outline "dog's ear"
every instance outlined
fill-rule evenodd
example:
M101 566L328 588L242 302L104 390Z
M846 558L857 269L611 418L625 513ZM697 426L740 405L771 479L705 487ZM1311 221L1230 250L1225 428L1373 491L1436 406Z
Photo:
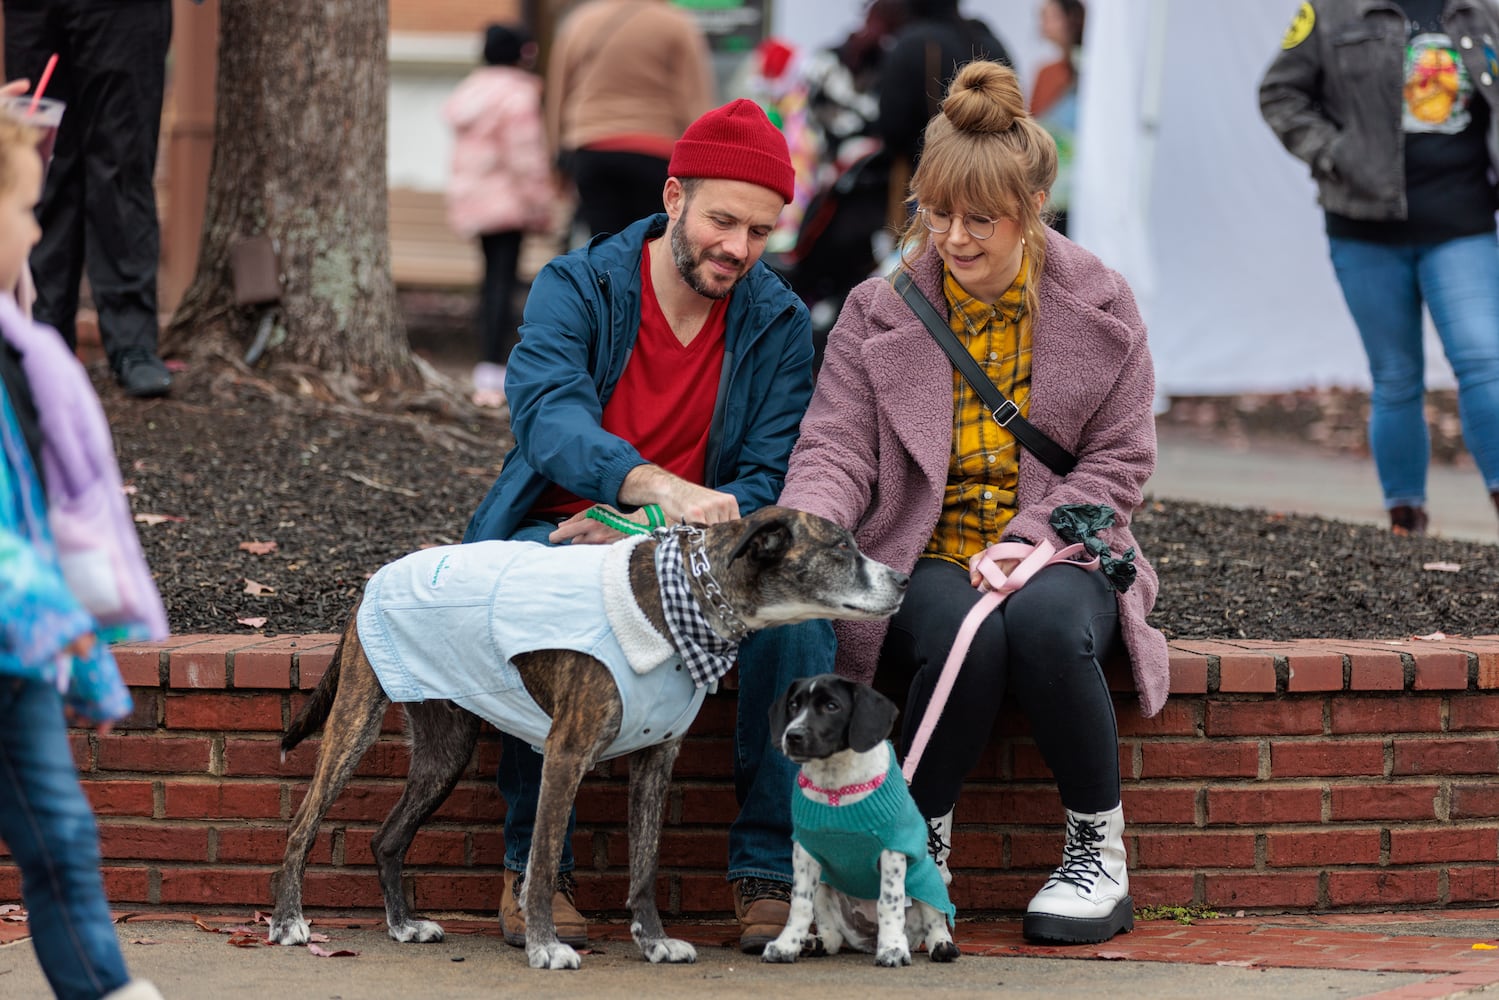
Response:
M849 721L848 736L851 749L861 753L871 750L888 737L899 710L894 702L868 685L860 683L853 683L853 704Z
M747 553L758 564L771 564L782 560L793 543L793 532L786 520L779 517L757 525L744 534L730 553L728 559L730 563Z

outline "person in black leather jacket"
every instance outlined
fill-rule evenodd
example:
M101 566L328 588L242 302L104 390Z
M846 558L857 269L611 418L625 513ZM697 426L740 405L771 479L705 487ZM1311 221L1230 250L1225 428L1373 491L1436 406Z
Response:
M1492 0L1310 0L1302 3L1259 87L1261 114L1288 150L1310 166L1325 214L1332 262L1368 356L1373 386L1368 436L1394 531L1421 534L1426 529L1425 490L1430 447L1424 413L1423 305L1429 310L1458 384L1463 435L1495 503L1499 507L1499 242L1496 238L1496 174L1499 164L1499 11Z

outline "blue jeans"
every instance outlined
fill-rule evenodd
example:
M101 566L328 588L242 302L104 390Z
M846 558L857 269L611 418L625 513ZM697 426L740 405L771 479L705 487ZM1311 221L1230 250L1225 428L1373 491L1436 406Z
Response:
M1370 444L1387 507L1425 505L1430 443L1424 412L1423 303L1430 312L1457 383L1462 434L1489 491L1499 490L1499 242L1493 232L1429 245L1382 244L1339 238L1329 239L1332 262L1368 357L1373 387L1369 425Z
M127 983L128 976L104 892L98 834L93 813L79 783L58 692L44 683L0 676L0 833L22 874L22 892L37 958L58 1000L95 1000Z
M832 671L836 643L829 622L814 621L755 632L740 647L738 661L739 676L734 771L739 813L729 830L728 880L752 876L791 881L791 802L797 768L770 744L769 711L774 700L796 678ZM501 735L502 754L496 781L507 806L504 822L505 867L518 873L526 869L539 796L542 759L523 739ZM518 540L544 541L556 525L535 520L524 522L511 537ZM572 848L576 815L571 813L558 871L567 872L576 868Z

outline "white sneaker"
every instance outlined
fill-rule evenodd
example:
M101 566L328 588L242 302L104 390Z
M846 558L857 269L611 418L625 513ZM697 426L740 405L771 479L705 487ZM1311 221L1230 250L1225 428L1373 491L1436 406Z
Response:
M1030 901L1023 923L1023 934L1029 940L1074 943L1098 943L1133 928L1133 906L1129 891L1123 834L1124 824L1122 805L1104 813L1086 814L1066 810L1067 830L1063 864L1055 870L1041 890Z
M152 983L144 980L132 980L125 985L105 995L101 1000L164 1000L163 996Z
M951 885L952 879L947 862L951 852L951 841L953 818L953 810L949 810L944 816L927 819L928 831L928 852L936 864L945 885Z

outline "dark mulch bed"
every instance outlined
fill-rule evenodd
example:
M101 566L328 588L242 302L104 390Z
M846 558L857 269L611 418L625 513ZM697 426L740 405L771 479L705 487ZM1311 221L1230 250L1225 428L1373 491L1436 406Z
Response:
M281 633L336 632L371 571L417 547L456 541L496 473L509 439L503 421L492 417L449 419L429 414L384 414L273 392L261 381L202 365L179 374L171 398L146 402L126 400L108 380L96 379L111 419L146 554L158 578L174 632ZM1492 545L1433 538L1401 539L1377 528L1160 499L1136 514L1136 535L1159 571L1162 585L1152 620L1171 638L1398 638L1437 631L1467 635L1499 633L1499 551ZM275 542L274 550L259 555L242 544Z

